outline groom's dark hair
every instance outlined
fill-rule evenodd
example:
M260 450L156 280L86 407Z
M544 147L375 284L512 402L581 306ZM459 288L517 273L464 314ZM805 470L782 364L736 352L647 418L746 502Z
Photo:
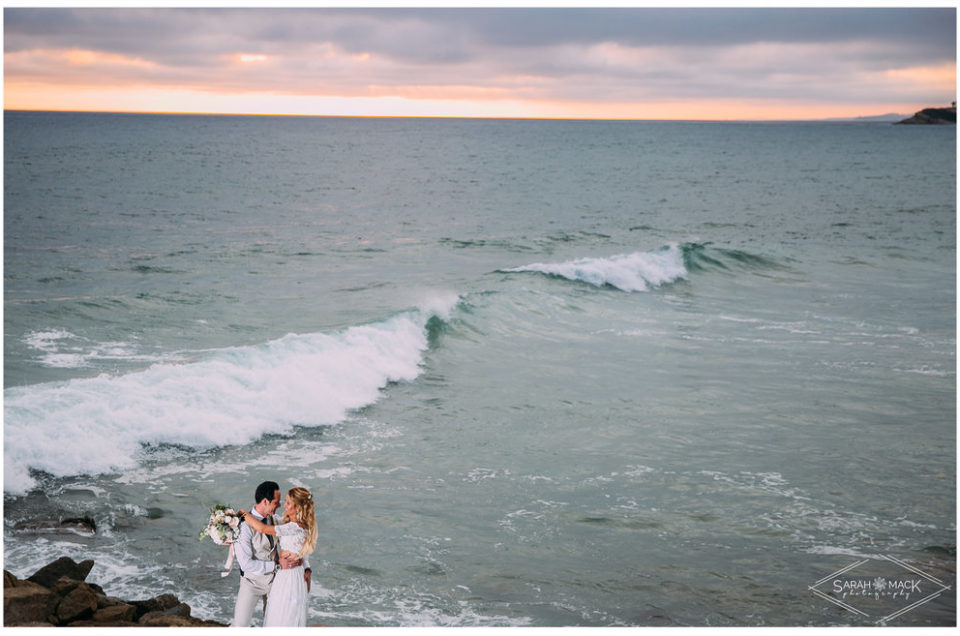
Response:
M255 495L255 503L258 504L264 499L272 501L275 494L279 489L279 485L275 482L271 481L265 481L256 488Z

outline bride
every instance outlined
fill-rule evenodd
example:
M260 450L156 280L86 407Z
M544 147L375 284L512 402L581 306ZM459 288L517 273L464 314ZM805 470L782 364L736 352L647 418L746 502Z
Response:
M304 488L294 487L288 491L284 504L284 516L281 525L266 525L244 510L239 511L252 530L279 537L280 552L290 552L292 558L300 559L314 551L318 534L312 494ZM264 626L306 626L308 589L302 564L297 567L278 571L271 586L264 616Z

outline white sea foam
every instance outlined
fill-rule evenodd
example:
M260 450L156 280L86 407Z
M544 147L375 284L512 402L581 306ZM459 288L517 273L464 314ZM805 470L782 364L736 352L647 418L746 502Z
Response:
M506 272L536 272L563 277L570 280L581 281L600 287L609 285L625 291L646 291L687 277L688 271L684 265L682 249L677 245L670 246L651 252L638 252L613 256L606 258L584 258L562 263L536 263L524 266L502 270Z
M57 350L57 342L66 339L76 338L76 336L70 332L59 329L44 331L35 331L28 334L24 337L24 342L33 348L48 352Z
M99 362L114 361L158 362L174 360L174 356L155 355L141 352L135 344L121 341L97 342L61 329L30 332L23 337L23 342L39 352L38 360L40 364L48 367L70 369L89 368Z
M352 410L374 403L388 382L411 381L421 373L422 354L428 347L427 322L434 316L447 316L460 299L450 297L429 304L426 309L409 311L379 323L349 328L340 332L286 336L263 345L218 350L199 361L181 365L159 364L141 372L6 389L5 393L4 491L20 495L35 484L29 469L37 469L58 476L107 472L135 467L143 444L176 444L199 448L246 443L263 435L291 433L294 425L316 426L338 423Z
M811 554L826 555L830 556L839 555L848 556L858 558L864 558L879 559L884 557L876 553L864 552L855 549L839 546L821 545L817 545L804 549L804 551Z

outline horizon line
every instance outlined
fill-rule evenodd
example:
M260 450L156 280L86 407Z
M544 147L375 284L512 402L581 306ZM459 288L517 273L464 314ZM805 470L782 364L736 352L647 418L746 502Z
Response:
M912 115L899 113L888 113L877 115L799 119L760 119L756 118L734 119L637 118L597 117L508 116L480 115L360 115L302 113L273 113L190 111L134 110L65 109L45 108L4 108L3 112L72 113L136 115L164 115L246 117L291 117L393 119L451 119L557 121L612 121L635 122L701 122L706 123L811 122L850 121L888 117L908 117Z

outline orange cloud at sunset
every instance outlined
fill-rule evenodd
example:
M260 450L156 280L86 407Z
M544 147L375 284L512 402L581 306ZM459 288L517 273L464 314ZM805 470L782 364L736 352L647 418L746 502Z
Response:
M935 87L945 93L955 92L956 88L957 69L955 64L943 64L938 66L926 67L918 67L899 69L890 69L884 72L888 80L899 83L911 83L916 86L925 86Z

